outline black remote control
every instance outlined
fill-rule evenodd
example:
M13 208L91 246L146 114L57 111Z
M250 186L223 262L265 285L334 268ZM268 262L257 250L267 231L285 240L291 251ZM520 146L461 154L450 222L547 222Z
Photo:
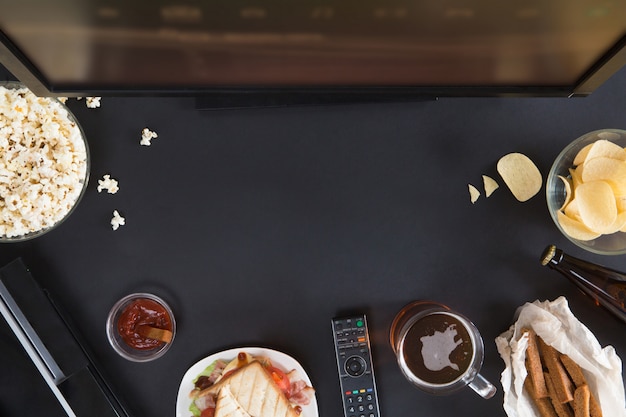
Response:
M344 407L344 413L346 417L380 417L377 392L375 381L367 323L365 315L357 315L349 317L334 318L332 322L337 362Z

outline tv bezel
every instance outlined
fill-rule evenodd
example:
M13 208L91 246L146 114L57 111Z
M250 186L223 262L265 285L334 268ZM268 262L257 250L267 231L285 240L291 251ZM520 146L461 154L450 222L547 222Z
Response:
M539 85L535 86L497 85L461 85L377 86L357 87L351 86L277 87L258 86L224 87L161 85L132 87L124 85L117 86L111 85L102 86L85 84L75 85L53 84L4 32L0 31L0 63L16 78L39 96L61 97L104 96L191 96L198 97L206 108L218 108L260 106L277 106L295 104L320 104L358 102L414 101L447 97L583 97L591 94L614 74L626 65L626 33L604 54L572 85Z

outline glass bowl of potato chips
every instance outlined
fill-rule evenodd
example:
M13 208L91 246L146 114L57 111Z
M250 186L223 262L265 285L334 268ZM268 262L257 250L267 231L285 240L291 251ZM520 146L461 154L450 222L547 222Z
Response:
M616 129L601 129L584 134L565 147L555 160L547 177L546 188L547 203L551 216L559 230L571 241L578 246L593 253L604 255L626 254L626 130Z

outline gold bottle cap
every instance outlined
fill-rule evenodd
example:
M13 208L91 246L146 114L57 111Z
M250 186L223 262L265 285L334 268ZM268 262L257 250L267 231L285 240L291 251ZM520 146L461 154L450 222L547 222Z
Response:
M549 245L544 251L541 258L541 262L542 266L546 266L554 257L556 254L556 249L557 249L555 245Z

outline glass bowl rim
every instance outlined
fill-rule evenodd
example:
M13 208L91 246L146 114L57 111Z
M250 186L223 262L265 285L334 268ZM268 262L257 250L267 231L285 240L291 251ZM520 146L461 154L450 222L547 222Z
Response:
M49 99L54 100L65 110L71 122L75 123L79 130L85 149L85 160L86 164L85 171L85 176L82 182L81 190L70 208L65 215L54 224L44 228L18 236L8 237L0 235L0 244L5 243L16 243L31 240L41 236L55 229L67 220L76 209L86 192L89 183L91 167L91 155L87 139L84 130L82 126L74 114L68 106L57 98L53 97L44 97ZM18 81L7 80L5 81L0 81L0 86L9 89L26 89L30 91L26 85Z
M163 356L169 349L173 343L176 335L176 321L172 310L168 303L160 297L154 294L145 292L134 292L123 297L116 302L109 311L106 322L106 332L109 343L116 353L128 360L136 362L148 362ZM123 309L132 301L138 299L148 299L156 302L163 306L167 313L169 314L172 325L172 340L168 343L164 343L156 348L144 351L134 349L126 345L122 345L124 341L118 340L118 334L116 328L116 320Z
M570 241L580 248L595 254L602 255L619 255L626 254L626 242L623 248L611 250L599 249L588 243L607 238L613 235L603 235L590 241L583 241L573 238L566 234L558 222L557 213L559 211L560 205L555 204L552 196L555 195L555 184L561 183L557 175L561 175L558 171L563 168L564 163L569 161L568 168L573 167L573 160L577 153L585 146L603 138L596 137L601 133L607 132L620 134L620 138L607 140L612 142L619 141L622 147L626 147L626 129L612 128L603 128L587 132L579 136L563 148L554 160L546 178L546 203L551 217L559 232Z

